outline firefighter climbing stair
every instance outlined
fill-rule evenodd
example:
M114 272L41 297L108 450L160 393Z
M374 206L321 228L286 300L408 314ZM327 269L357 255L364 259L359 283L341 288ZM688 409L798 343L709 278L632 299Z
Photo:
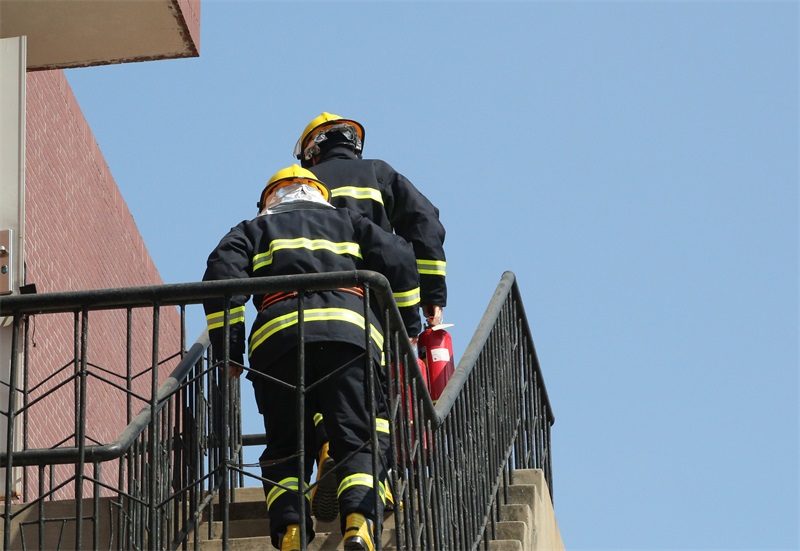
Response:
M540 470L516 470L515 483L510 488L510 502L501 509L501 521L497 526L497 538L490 542L489 549L495 551L532 551L564 549L557 527L552 531L555 520L550 506L548 515L549 494ZM233 551L259 551L272 548L269 538L269 524L263 490L259 487L233 489L235 502L230 504L230 521L229 549ZM308 547L308 551L342 550L338 517L335 521L326 523L315 521L316 538ZM210 539L207 515L198 529L200 551L215 551L222 548L221 522L213 523ZM382 548L388 550L395 549L395 515L388 511L383 527Z

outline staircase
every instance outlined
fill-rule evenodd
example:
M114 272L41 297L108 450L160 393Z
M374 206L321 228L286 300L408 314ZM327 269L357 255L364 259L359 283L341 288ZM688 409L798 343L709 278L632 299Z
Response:
M20 382L9 388L8 403L0 411L9 428L5 452L0 449L0 478L10 499L0 505L1 549L271 549L265 502L258 475L243 461L245 448L265 445L265 435L243 435L239 380L227 380L211 357L207 332L187 349L183 334L176 350L160 339L157 330L161 308L177 304L182 311L209 296L253 295L294 289L313 290L358 286L380 307L386 324L385 365L398 367L386 399L393 450L387 457L391 472L420 474L392 481L394 498L406 503L384 519L382 549L431 550L560 550L564 548L553 511L552 462L550 430L555 421L520 294L512 273L506 271L448 384L434 405L410 347L388 281L374 272L347 272L33 295L7 297L0 304L0 318L12 320L14 334L24 336L12 343L9 380ZM141 347L132 330L132 309L143 310L154 326L151 343L143 347L153 351L152 363L130 366L121 382L118 366L99 365L90 351L105 349L108 333L87 322L90 311L121 312L118 321L126 322L125 349L128 357ZM70 326L75 340L71 353L29 366L34 318L40 327ZM115 440L98 442L89 437L99 417L90 410L111 392L122 392L129 423ZM75 404L75 415L59 415L60 440L41 448L27 438L41 429L34 420L54 418L44 397L62 393L66 403ZM316 537L308 549L341 549L339 522L316 524ZM66 370L70 378L63 382L50 376L55 369ZM179 361L170 374L161 366Z
M496 525L496 537L488 544L491 551L552 551L564 549L542 471L537 469L515 470L515 482L509 486L509 503L501 507L501 519ZM231 551L261 551L272 548L269 536L269 523L262 487L234 488L230 508L230 528L228 547ZM308 546L308 551L331 551L344 549L338 519L330 523L315 522L316 537ZM200 551L217 551L224 548L222 538L222 522L212 522L210 528L207 514L198 530L199 546ZM395 512L387 512L383 527L382 548L386 550L395 550Z

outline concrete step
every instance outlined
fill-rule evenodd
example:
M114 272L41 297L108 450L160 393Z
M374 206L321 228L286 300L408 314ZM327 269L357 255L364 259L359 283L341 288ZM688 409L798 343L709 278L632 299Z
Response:
M233 537L229 541L229 550L234 551L262 551L273 549L269 536ZM317 532L315 538L306 548L310 551L343 551L341 532ZM381 540L383 549L390 550L395 548L395 529L384 529ZM216 551L222 549L222 539L217 539L201 541L198 548L202 551Z
M536 551L550 549L565 549L556 528L555 540L537 532L537 522L543 521L536 516L541 514L543 497L549 502L549 494L541 470L516 470L514 484L508 487L509 504L501 506L500 519L497 525L497 539L489 543L490 551ZM230 549L243 551L272 549L269 537L269 525L263 491L261 487L232 489L231 499L229 537ZM315 522L316 538L307 548L311 551L342 550L339 519L329 523ZM216 513L211 538L208 537L207 526L200 529L200 549L204 551L222 549L221 533L222 526ZM388 550L395 548L395 519L392 512L387 512L383 530L382 547Z
M229 524L229 538L237 538L268 536L270 524L268 518L249 518L243 519L231 520ZM221 521L215 521L212 525L212 532L209 539L207 524L201 526L200 540L217 539L221 539L223 525ZM340 527L338 518L334 521L325 523L320 521L315 520L315 531L318 533L340 533Z
M229 549L237 551L260 551L273 549L269 536L269 522L263 489L259 487L232 488L230 499L229 516ZM331 522L314 521L315 538L308 546L308 551L342 550L342 538L339 517ZM210 537L208 530L208 522L212 512L206 511L203 515L203 522L198 530L199 549L203 551L222 550L222 532L221 509L215 508ZM384 549L393 549L395 545L394 515L392 511L387 511L383 526L382 545Z
M522 542L518 540L493 540L489 542L489 551L527 551L523 546Z

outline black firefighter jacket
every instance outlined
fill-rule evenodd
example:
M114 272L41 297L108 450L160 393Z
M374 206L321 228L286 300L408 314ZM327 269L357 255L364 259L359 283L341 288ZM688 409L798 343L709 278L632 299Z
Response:
M393 231L413 245L420 276L421 304L446 306L447 290L445 279L446 271L446 260L444 250L445 230L439 219L439 211L410 181L384 161L373 159L359 159L347 146L335 146L322 152L321 162L309 168L331 191L330 203L336 206L349 208L368 218L387 231Z
M316 206L312 203L305 208L261 216L239 223L224 237L208 259L203 281L365 269L382 273L389 281L409 335L417 335L421 329L419 314L419 279L412 247L401 238L386 232L366 218L350 210ZM365 349L365 327L363 299L351 290L309 292L303 301L305 342L333 341L350 343ZM263 308L265 296L253 296L254 305L259 312L252 326L249 339L249 355L253 369L264 370L273 359L297 347L298 299L275 300L276 294L265 297L271 304ZM233 296L229 316L231 360L243 363L245 330L244 315L247 296ZM217 350L221 350L225 302L220 298L203 301L212 345ZM382 350L383 330L378 317L373 311L370 329L373 351L379 357Z

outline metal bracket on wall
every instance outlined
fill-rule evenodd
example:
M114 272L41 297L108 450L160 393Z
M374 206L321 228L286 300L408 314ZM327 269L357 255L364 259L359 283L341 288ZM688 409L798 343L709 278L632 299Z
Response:
M13 230L7 229L5 230L0 230L0 295L6 295L13 293L13 279L12 275L13 247Z

